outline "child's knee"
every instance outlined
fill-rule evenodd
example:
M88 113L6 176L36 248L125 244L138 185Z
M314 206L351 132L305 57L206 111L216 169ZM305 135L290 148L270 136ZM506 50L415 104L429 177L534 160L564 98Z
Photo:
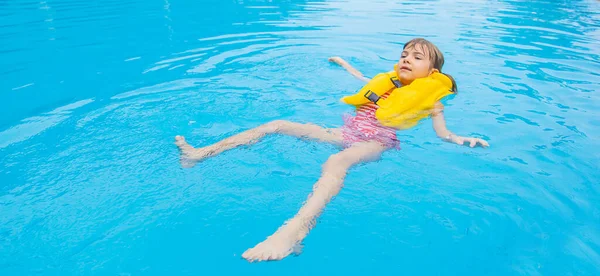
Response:
M277 132L281 130L288 122L283 120L276 120L269 122L262 126L266 129L266 132Z
M338 153L331 156L329 158L325 163L323 166L323 171L326 172L337 175L344 175L349 167L348 160Z

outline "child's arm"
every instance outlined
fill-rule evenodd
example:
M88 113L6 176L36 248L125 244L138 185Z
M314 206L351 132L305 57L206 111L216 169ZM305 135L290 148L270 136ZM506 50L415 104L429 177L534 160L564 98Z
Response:
M332 57L328 59L328 60L341 66L347 70L347 71L355 77L363 81L368 82L370 81L370 79L366 77L359 71L353 67L348 63L346 61L339 57Z
M437 102L432 113L433 127L438 137L443 139L448 142L452 142L461 145L468 141L470 147L475 147L478 143L484 147L488 147L489 143L484 140L479 138L469 137L464 137L458 136L454 134L447 129L443 113L444 106L439 102Z

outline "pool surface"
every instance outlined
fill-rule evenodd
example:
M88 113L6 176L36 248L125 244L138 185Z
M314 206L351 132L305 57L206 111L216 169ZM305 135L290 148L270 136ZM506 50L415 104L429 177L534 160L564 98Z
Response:
M0 1L0 275L600 275L600 8L600 0L550 1L346 1L221 1L141 0L99 1L66 0L35 1ZM268 236L297 211L319 177L322 163L339 150L333 146L281 136L270 136L252 146L233 149L188 169L181 168L173 136L184 135L193 146L202 146L278 118L339 128L342 114L353 110L338 99L359 89L362 83L326 59L338 55L369 76L391 69L399 57L404 43L415 37L425 37L440 47L447 60L443 70L456 78L460 93L448 102L445 113L448 129L460 135L486 138L492 146L488 149L463 147L438 140L428 119L411 130L399 132L402 150L385 152L380 161L353 167L341 192L327 207L304 242L303 253L277 262L249 263L240 257L243 252Z

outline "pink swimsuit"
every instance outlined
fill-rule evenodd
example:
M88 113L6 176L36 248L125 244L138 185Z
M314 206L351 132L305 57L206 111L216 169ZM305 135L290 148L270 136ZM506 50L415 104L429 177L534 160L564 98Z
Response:
M357 107L356 116L352 116L348 114L343 114L344 126L341 127L345 147L348 147L357 142L373 141L374 140L379 142L387 147L399 149L400 144L397 138L396 131L395 129L381 125L377 120L375 116L375 111L377 110L378 106L371 102ZM382 96L382 98L386 98L389 94L389 92Z

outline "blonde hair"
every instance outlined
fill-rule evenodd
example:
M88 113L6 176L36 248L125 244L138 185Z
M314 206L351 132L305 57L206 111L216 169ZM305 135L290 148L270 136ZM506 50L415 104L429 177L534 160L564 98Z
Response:
M438 47L431 42L423 38L416 38L411 40L404 44L403 50L418 47L422 48L422 49L429 58L429 60L432 64L432 68L437 69L441 73L447 76L452 82L452 87L451 91L456 94L457 90L457 86L454 79L451 75L442 73L442 68L444 64L444 58L443 54Z

